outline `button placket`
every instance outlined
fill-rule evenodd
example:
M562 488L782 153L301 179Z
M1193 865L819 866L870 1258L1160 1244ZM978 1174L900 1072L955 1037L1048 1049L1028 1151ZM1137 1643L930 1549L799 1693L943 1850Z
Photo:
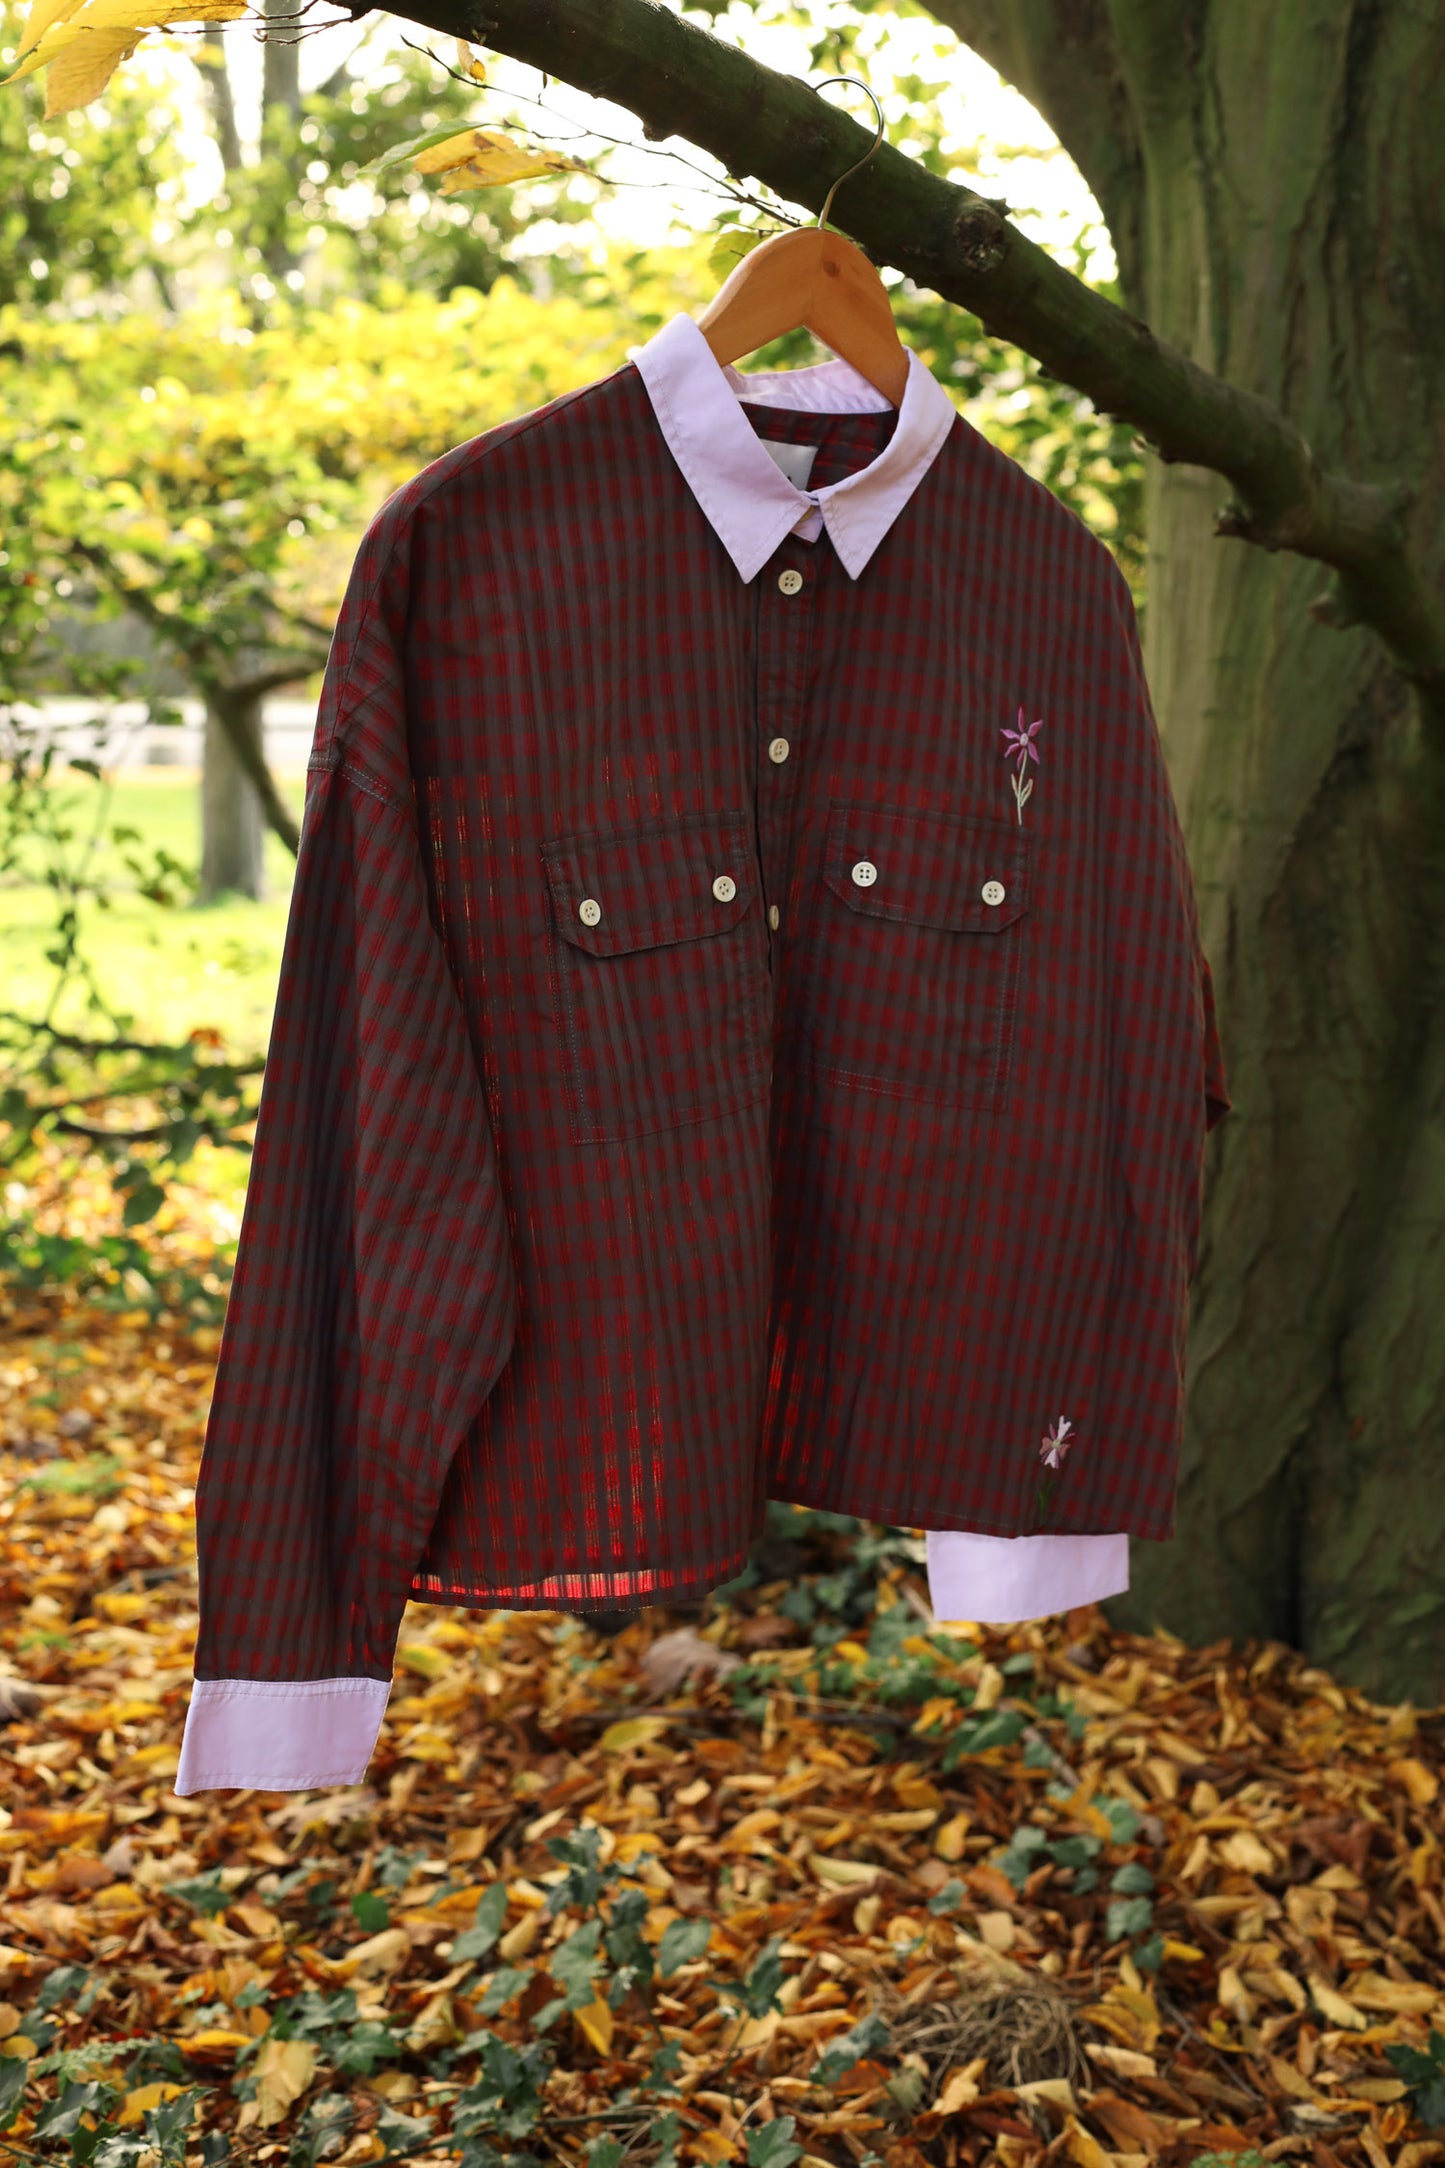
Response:
M766 608L762 615L788 664L777 702L768 703L782 708L785 719L795 704L795 657L799 640L806 646L810 613L806 608L773 619ZM795 601L811 587L807 574L792 564L784 564L778 575L778 593L786 601ZM780 772L793 753L793 741L780 731L767 740L767 758L772 769L778 772L777 788L785 781ZM760 802L760 834L758 838L758 854L765 892L769 878L769 838L771 834L771 802ZM767 906L769 937L777 932L783 917L775 901Z

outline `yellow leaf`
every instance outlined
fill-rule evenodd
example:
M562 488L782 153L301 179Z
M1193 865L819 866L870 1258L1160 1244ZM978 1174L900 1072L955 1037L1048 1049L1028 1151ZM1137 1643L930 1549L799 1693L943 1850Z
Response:
M253 2036L236 2031L218 2028L207 2028L177 2042L183 2053L191 2054L214 2055L228 2050L250 2045Z
M604 2056L609 2053L614 2029L614 2015L608 2004L600 1998L594 1998L592 2003L571 2013L579 2030L597 2053Z
M114 1623L129 1624L151 1612L153 1608L153 1600L145 1594L115 1591L99 1593L92 1598L91 1609Z
M621 1834L616 1839L614 1859L621 1864L631 1863L644 1853L661 1851L663 1842L657 1833L650 1831L633 1831Z
M1278 1871L1278 1864L1272 1850L1252 1831L1237 1831L1218 1843L1216 1849L1220 1856L1233 1866L1245 1872L1269 1874Z
M962 1712L958 1703L949 1697L931 1697L922 1704L910 1728L916 1733L928 1733L941 1724L957 1722Z
M462 38L455 39L457 54L458 66L473 79L483 83L486 79L486 69L482 61L475 56L469 43Z
M429 1680L435 1680L443 1676L450 1668L451 1661L443 1651L424 1644L407 1644L396 1650L395 1664Z
M634 1746L652 1742L665 1733L668 1727L666 1719L645 1716L620 1720L607 1727L601 1735L598 1744L603 1753L620 1752Z
M1206 1953L1194 1945L1166 1936L1163 1940L1162 1956L1188 1962L1202 1961Z
M186 2087L170 2081L156 2081L127 2092L116 2119L121 2126L139 2125L145 2110L154 2108L186 2091Z
M590 170L584 163L560 152L472 128L428 148L411 160L413 168L421 174L446 173L443 193L503 184L546 173Z
M937 1855L946 1861L955 1862L963 1857L965 1840L970 1824L970 1818L967 1813L960 1811L938 1829L934 1838L934 1849Z
M17 59L22 57L36 44L51 25L65 23L83 4L83 0L34 0L25 27L24 33L17 48Z
M975 1714L993 1709L997 1704L1003 1691L1004 1681L1000 1667L985 1661L980 1667L974 1699L970 1706L970 1713Z
M1393 1980L1371 1969L1352 1976L1349 1981L1350 2000L1361 2009L1412 2014L1420 2014L1430 2010L1439 1999L1439 1991L1425 1983Z
M1415 1758L1402 1758L1388 1763L1388 1774L1407 1791L1413 1804L1420 1806L1432 1804L1439 1789L1439 1778L1424 1764Z
M778 1828L783 1818L775 1808L762 1807L750 1811L737 1822L721 1841L720 1850L746 1850L769 1830ZM772 1848L765 1845L764 1851Z
M1336 2025L1363 2031L1369 2022L1362 2012L1327 1983L1315 1976L1310 1976L1307 1983L1310 1997L1322 2014Z
M1079 2123L1074 2113L1068 2113L1065 2123L1065 2152L1078 2168L1111 2168L1111 2156L1091 2133Z
M868 1659L868 1650L854 1639L844 1639L834 1644L834 1653L854 1663L865 1663Z
M882 1870L876 1866L857 1861L813 1853L809 1855L807 1863L819 1880L840 1887L860 1885L873 1880Z
M337 1964L346 1977L357 1971L365 1976L378 1971L392 1971L405 1960L410 1948L410 1939L405 1930L396 1926L383 1930L352 1948Z
M255 2096L259 2110L258 2121L263 2128L282 2120L290 2107L310 2085L315 2072L316 2050L310 2042L296 2039L265 2039L255 2058L256 2090Z
M233 20L247 13L248 0L87 0L75 20L83 27L99 29L141 29L186 22L225 21Z
M55 66L47 79L44 117L50 118L81 108L103 92L119 64L130 56L141 41L140 35L125 31L99 31L85 35L74 23L54 26L24 63L4 81L9 84L54 60ZM142 1597L142 1608L149 1608Z
M722 2168L722 2165L742 2158L736 2144L715 2131L704 2129L686 2142L686 2150L697 2160L707 2164L707 2168Z
M282 1922L276 1914L261 1904L252 1902L242 1902L231 1906L230 1911L248 1933L257 1936L273 1937L282 1933Z
M933 2103L930 2112L942 2115L952 2115L979 2098L979 2081L986 2068L987 2056L974 2057L966 2066L950 2072L937 2099Z
M0 2043L0 2055L22 2059L29 2059L38 2053L37 2043L24 2033L16 2033Z

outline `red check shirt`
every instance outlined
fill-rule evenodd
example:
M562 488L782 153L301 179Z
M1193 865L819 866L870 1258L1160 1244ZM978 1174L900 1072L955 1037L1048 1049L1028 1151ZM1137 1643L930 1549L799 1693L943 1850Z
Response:
M978 1559L1031 1555L1060 1603L1121 1539L1172 1535L1205 1130L1230 1107L1188 861L1145 682L1130 591L1102 542L961 415L915 355L903 406L833 398L847 364L756 380L720 370L684 315L609 376L457 447L390 499L364 539L334 636L318 721L255 1149L196 1498L201 1626L177 1791L353 1783L364 1774L384 1711L405 1601L578 1609L695 1598L741 1571L770 1497L928 1530L930 1547L972 1535Z

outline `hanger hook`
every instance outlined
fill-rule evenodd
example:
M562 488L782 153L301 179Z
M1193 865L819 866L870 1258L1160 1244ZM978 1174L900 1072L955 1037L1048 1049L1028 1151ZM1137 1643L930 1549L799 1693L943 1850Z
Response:
M868 162L876 152L883 133L883 121L880 104L867 82L860 78L843 75L828 77L823 83L811 85L819 94L833 84L853 83L864 89L874 106L878 121L878 127L873 143L860 159L832 184L817 222L819 230L825 227L832 199L841 183Z

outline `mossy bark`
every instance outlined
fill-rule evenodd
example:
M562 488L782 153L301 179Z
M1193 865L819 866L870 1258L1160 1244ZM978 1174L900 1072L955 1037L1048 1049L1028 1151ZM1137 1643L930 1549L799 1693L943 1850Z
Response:
M1132 1545L1131 1592L1105 1606L1117 1623L1145 1631L1158 1622L1189 1641L1278 1636L1372 1696L1431 1704L1445 1696L1445 853L1445 763L1408 684L1368 632L1312 620L1318 567L1215 536L1229 485L1204 468L1148 460L1145 660L1194 869L1234 1111L1210 1137L1188 1356L1188 1417L1174 1540ZM1366 482L1413 481L1410 534L1437 594L1445 561L1445 215L1445 22L1436 12L1356 0L1196 0L1181 10L1128 0L1092 8L945 1L936 12L1032 100L1079 163L1114 236L1127 306L1208 371L1275 404L1304 436L1321 466Z

